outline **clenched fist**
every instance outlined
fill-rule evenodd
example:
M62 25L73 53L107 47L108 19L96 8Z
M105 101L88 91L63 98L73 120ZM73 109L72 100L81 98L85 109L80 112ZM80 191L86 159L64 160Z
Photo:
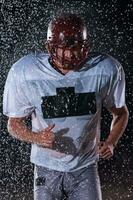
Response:
M104 159L108 159L112 157L113 156L114 148L113 144L110 144L105 141L104 143L103 141L99 143L99 148L98 152L100 157Z
M37 144L43 147L50 148L52 148L52 145L54 141L55 137L55 136L52 130L55 126L55 124L51 125L50 125L45 129L39 132L39 134L37 134Z

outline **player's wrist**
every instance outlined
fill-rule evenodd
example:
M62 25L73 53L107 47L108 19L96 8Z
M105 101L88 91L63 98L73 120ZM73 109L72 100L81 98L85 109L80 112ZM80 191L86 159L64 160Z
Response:
M113 146L114 149L116 146L116 144L117 143L107 140L104 142L108 145Z

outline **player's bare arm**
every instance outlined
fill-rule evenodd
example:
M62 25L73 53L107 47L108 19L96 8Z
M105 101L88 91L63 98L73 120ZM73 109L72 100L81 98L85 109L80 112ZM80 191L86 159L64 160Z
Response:
M108 158L112 157L114 148L117 144L119 139L122 135L123 134L125 129L127 125L129 113L128 114L128 110L126 106L121 107L123 108L117 108L113 107L108 109L111 114L113 115L113 119L112 120L110 133L106 141L105 142L101 142L99 146L99 155L104 159L110 159Z
M39 132L40 133L33 132L28 128L25 122L26 120L26 118L9 118L8 123L8 132L14 137L20 140L30 143L35 143L44 147L51 148L54 140L54 133L52 131L55 125L50 125L45 129Z

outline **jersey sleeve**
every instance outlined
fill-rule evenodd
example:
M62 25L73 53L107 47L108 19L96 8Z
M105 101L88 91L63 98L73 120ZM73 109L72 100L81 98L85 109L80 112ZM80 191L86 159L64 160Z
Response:
M34 106L32 106L25 94L24 89L24 87L22 87L23 83L22 85L21 77L15 71L13 67L12 67L9 72L7 78L4 89L3 102L3 114L4 114L9 117L24 117L29 115L33 112L34 108Z
M119 64L121 63L116 62L115 65L115 71L114 69L115 73L114 74L110 76L110 80L108 85L108 89L104 99L103 104L106 108L113 107L120 108L124 106L125 106L126 102L125 104L125 76L124 71L121 65Z

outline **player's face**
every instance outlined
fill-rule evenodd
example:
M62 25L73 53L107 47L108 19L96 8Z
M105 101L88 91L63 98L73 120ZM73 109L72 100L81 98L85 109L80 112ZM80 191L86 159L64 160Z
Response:
M57 58L58 66L56 67L66 69L71 69L69 70L75 69L79 67L80 63L82 63L83 59L83 50L82 45L76 45L73 47L68 47L62 48L58 47L56 53L58 60ZM86 54L88 53L87 51Z

